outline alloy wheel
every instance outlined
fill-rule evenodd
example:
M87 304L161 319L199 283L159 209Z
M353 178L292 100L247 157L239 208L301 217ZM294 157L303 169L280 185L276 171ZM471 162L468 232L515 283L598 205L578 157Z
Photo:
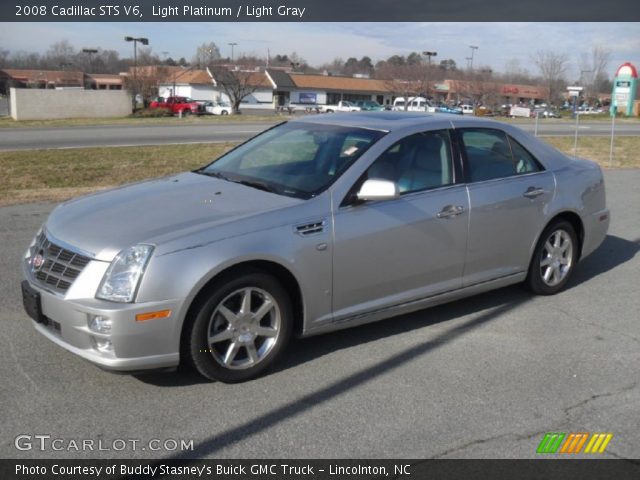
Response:
M207 342L211 355L223 368L238 370L251 368L261 362L269 354L276 344L280 333L282 316L280 308L274 297L264 290L256 287L246 287L234 291L228 295L218 304L210 318L207 330Z

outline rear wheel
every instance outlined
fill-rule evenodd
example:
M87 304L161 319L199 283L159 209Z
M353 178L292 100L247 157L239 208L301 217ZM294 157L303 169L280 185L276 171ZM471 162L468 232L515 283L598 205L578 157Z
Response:
M189 116L191 113L192 112L188 109L184 109L183 111L182 109L182 116L185 117Z
M578 244L576 232L571 223L563 220L557 220L548 226L540 237L532 259L527 278L527 284L533 292L543 295L552 295L562 290L568 281L578 259Z
M186 343L183 347L183 352L188 356L198 372L209 379L230 383L242 382L259 376L274 363L284 350L290 338L292 330L292 313L291 302L286 292L277 280L267 274L256 271L217 281L209 290L210 294L201 304L183 338Z
M228 115L228 111L224 110L222 110L221 113L221 115Z

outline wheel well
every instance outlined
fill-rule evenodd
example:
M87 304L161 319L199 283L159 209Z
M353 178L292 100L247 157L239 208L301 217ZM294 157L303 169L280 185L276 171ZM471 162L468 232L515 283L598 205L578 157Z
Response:
M234 265L220 272L212 278L202 287L194 298L189 306L182 329L181 335L184 334L185 328L187 323L206 296L208 289L216 282L222 278L239 275L245 273L257 270L271 275L278 280L289 294L291 298L294 318L294 334L301 334L303 329L304 311L301 291L298 283L294 276L288 269L277 263L269 261L258 260L241 263Z
M576 213L567 211L562 213L558 214L550 220L549 224L557 220L561 219L569 222L573 226L575 231L578 238L578 258L579 260L582 252L582 248L584 241L584 226L580 217Z

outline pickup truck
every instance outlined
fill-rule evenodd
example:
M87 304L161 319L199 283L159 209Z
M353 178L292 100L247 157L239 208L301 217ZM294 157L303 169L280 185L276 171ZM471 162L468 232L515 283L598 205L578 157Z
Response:
M320 113L346 112L353 112L362 110L361 108L354 104L348 101L341 101L336 105L325 105L319 106Z
M148 108L162 108L170 110L174 114L180 114L183 116L193 114L197 115L203 113L203 109L202 105L188 97L174 96L165 98L159 97L150 104Z

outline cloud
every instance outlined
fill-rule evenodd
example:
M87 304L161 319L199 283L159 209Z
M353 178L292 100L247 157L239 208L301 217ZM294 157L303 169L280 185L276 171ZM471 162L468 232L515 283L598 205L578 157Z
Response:
M437 23L392 23L214 23L10 23L0 24L0 45L10 50L43 51L52 43L61 39L67 39L78 48L92 46L117 50L124 55L130 55L131 47L122 40L125 35L146 36L150 38L152 47L156 52L166 52L174 58L193 56L198 43L215 41L225 56L230 55L229 42L237 42L236 55L244 53L266 57L268 49L272 55L296 52L312 64L318 65L339 58L370 56L375 61L397 54L428 50L438 52L437 60L452 58L462 67L470 53L469 44L480 47L474 53L474 65L487 65L500 72L510 59L518 59L523 67L535 72L530 56L538 50L555 50L568 55L571 60L574 75L581 55L595 46L604 46L612 50L612 68L625 61L640 63L640 23Z

